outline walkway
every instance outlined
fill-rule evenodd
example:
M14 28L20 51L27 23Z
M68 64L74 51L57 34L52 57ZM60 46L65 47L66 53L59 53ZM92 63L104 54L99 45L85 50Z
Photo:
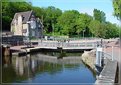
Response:
M121 85L121 48L119 44L116 44L116 42L113 42L106 44L110 47L105 48L104 51L108 54L112 55L112 45L113 47L113 52L114 60L118 61L120 70L119 71L119 82Z
M117 65L117 61L108 61L106 65L104 67L97 79L95 83L95 84L102 85L114 85L115 81L115 79L116 73L115 75L117 68L116 69Z
M121 85L119 84L121 84L121 79L120 81L121 75L121 69L119 70L119 74L118 75L116 74L117 68L117 63L118 63L120 67L121 65L121 61L120 57L121 53L121 49L118 42L118 45L116 41L112 41L114 42L111 42L107 44L106 43L102 45L106 47L103 48L104 56L106 59L107 57L107 62L100 74L97 79L95 83L95 84L102 85L114 85L115 81L116 83L116 85ZM117 76L119 76L118 83L118 84L117 83Z

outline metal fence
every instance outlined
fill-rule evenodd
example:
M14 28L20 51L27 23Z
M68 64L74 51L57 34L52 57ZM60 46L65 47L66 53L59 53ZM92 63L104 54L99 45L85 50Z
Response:
M23 43L23 36L6 36L2 37L2 44L8 44L13 46L18 45L23 45L24 41Z
M78 47L76 48L83 47L94 47L95 48L96 47L96 43L94 42L89 42L77 43L78 42L73 43L61 42L40 42L39 41L38 46L45 47L57 47L70 48L70 47L73 48Z

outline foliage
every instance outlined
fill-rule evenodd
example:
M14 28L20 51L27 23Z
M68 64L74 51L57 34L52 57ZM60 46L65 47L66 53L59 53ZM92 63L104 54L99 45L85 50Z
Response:
M119 36L119 28L115 25L117 24L113 24L109 22L103 23L98 22L100 21L94 20L92 22L91 20L90 26L89 24L90 30L96 37L107 38L115 38Z
M15 13L18 12L26 11L31 10L31 6L32 8L31 4L30 4L26 2L9 2L9 0L6 0L6 2L2 2L2 30L9 30L10 28L10 24L12 20L12 18L13 18ZM8 1L8 2L7 3L7 1Z
M120 22L121 20L121 0L113 0L113 4L114 12L114 17L115 15ZM120 37L121 37L121 27L117 27L119 28L118 32Z
M106 26L107 24L106 28L107 30L106 34L106 38L112 38L119 37L119 28L115 25L117 24L113 24L109 22L107 22Z
M95 9L93 10L94 18L94 19L100 21L101 22L105 22L106 20L105 13L102 11Z
M83 31L85 30L86 35L87 34L88 34L90 33L86 31L89 31L86 29L90 27L88 27L92 19L93 19L92 16L87 15L89 14L80 14L79 18L76 20L76 26L77 24L76 28L76 32L78 35ZM86 33L86 32L87 32L88 33Z
M97 38L98 36L98 34L97 34L100 27L100 22L96 20L92 20L89 25L90 30L92 34L94 34Z
M117 18L121 20L121 0L113 0L113 2L114 14Z
M36 16L36 17L40 17L41 18L45 15L44 8L36 7L32 7L32 9L34 12Z
M70 11L66 11L58 18L58 22L57 25L59 26L60 30L61 33L65 35L69 35L69 36L75 33L76 29L76 18L77 20L79 16L79 12L75 10L68 10Z
M56 36L67 36L71 37L76 36L76 38L78 34L79 38L81 36L83 36L83 32L85 37L91 37L93 34L95 37L108 38L118 37L119 32L121 33L119 30L120 27L116 25L106 21L106 17L104 12L100 10L96 9L94 9L93 14L94 12L93 16L87 15L89 14L79 13L78 11L74 10L68 10L63 12L58 8L56 8L52 6L46 7L48 8L43 8L32 6L33 5L25 0L19 0L19 2L15 2L15 1L10 2L10 0L4 0L4 2L2 2L2 30L10 30L10 24L15 14L15 13L20 12L33 10L36 16L40 18L44 25L44 33L45 35ZM113 0L114 4L113 4L115 11L115 16L118 16L116 17L121 18L121 10L119 9L121 5L121 0Z
M45 15L46 15L44 19L44 23L45 29L47 33L53 32L55 28L55 24L57 23L57 19L60 15L61 17L62 11L61 10L52 6L47 7L49 8L45 8Z

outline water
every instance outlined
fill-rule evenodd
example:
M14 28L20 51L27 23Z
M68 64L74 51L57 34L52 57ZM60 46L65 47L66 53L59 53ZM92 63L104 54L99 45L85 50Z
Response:
M49 55L45 55L40 53L36 53L36 54L20 57L16 56L13 56L10 60L10 57L4 57L5 61L4 59L2 70L2 83L10 83L16 85L16 83L37 83L41 84L56 83L72 83L70 84L77 83L94 83L96 79L95 76L91 70L81 62L81 58L79 57L69 57L62 59L64 60L60 59L58 60L57 58ZM11 61L8 61L9 60Z

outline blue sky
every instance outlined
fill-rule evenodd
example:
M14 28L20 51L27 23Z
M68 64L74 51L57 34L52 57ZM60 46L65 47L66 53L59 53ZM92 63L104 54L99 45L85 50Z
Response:
M95 8L100 10L104 12L105 12L106 16L106 20L111 22L114 23L119 24L119 22L113 15L113 11L112 0L28 0L31 1L33 6L44 7L53 6L62 10L62 11L69 10L77 10L81 13L88 13L89 15L93 15L93 9Z

